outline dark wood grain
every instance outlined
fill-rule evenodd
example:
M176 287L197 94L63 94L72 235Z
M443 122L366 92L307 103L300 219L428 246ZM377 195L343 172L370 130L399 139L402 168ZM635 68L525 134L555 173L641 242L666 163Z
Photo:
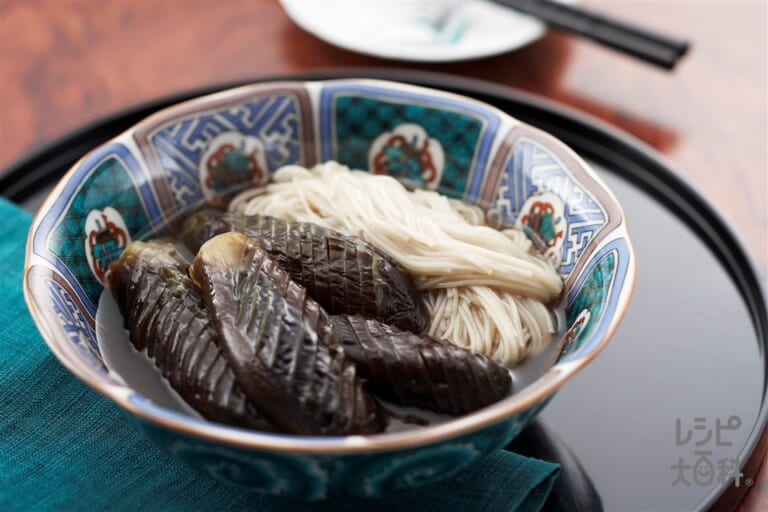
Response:
M768 261L767 53L767 3L763 0L624 0L584 0L591 7L690 39L693 49L672 74L553 30L530 46L509 54L469 62L431 65L395 62L358 55L331 46L302 31L286 17L275 0L133 0L129 2L97 0L0 0L0 170L37 145L93 119L162 95L231 80L326 67L373 66L429 69L489 80L534 92L590 113L630 133L659 151L733 222L765 271ZM743 505L746 510L768 510L766 492L752 491ZM767 474L757 480L766 483Z

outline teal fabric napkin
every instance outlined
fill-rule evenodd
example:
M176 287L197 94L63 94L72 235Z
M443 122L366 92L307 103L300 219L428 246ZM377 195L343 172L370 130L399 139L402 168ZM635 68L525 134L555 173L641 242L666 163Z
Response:
M416 491L381 500L346 499L311 504L297 500L261 495L222 485L192 472L152 445L129 424L113 403L90 389L66 371L47 348L28 313L21 290L25 242L32 216L0 197L0 330L0 510L7 512L35 510L213 510L295 511L311 510L340 512L361 510L376 511L537 511L542 507L559 472L558 465L502 451L463 472L457 477Z

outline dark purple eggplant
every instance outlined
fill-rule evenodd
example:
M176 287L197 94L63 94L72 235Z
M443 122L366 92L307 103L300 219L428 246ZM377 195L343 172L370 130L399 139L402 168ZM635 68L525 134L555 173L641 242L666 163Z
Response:
M483 355L425 335L418 335L359 316L335 315L330 317L335 338L356 365L361 376L367 379L371 391L381 398L402 405L415 406L435 411L457 415L467 413L491 404L507 396L511 388L511 377L507 369Z
M260 430L271 431L276 430L248 400L235 380L235 376L218 345L217 334L200 297L187 273L187 264L178 254L172 244L154 242L146 243L137 241L129 244L118 260L110 265L108 276L109 285L120 309L132 343L138 350L146 350L169 383L189 405L204 417L213 421Z
M383 431L384 423L380 409L367 393L353 363L333 338L327 314L285 270L252 240L240 233L226 233L217 236L202 245L190 269L191 277L200 288L203 299L214 321L221 345L245 394L273 424L286 433L317 435L367 434Z
M218 234L231 231L244 233L255 241L287 270L293 279L307 289L309 294L330 314L360 314L415 333L425 332L429 323L429 314L418 290L407 272L385 253L356 237L347 235L306 222L287 221L260 215L246 216L238 213L209 209L196 213L185 222L182 238L193 253L207 240Z

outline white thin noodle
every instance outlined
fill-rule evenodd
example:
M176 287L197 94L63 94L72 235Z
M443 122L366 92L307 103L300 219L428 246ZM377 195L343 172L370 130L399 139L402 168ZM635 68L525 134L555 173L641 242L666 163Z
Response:
M272 183L261 189L247 191L233 200L229 208L247 214L265 214L285 219L313 222L326 227L358 236L392 256L410 273L418 287L422 290L432 318L429 334L485 354L502 364L511 367L528 355L540 351L548 344L554 331L552 314L545 305L555 299L561 291L562 281L550 264L536 252L529 240L518 230L498 231L485 225L484 212L478 208L430 191L408 191L394 178L349 169L335 162L327 162L309 170L296 166L283 167L274 174Z

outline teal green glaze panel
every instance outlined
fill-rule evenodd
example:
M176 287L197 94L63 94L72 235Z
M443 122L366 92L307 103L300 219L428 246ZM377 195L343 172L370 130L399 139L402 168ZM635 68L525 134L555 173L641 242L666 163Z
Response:
M566 336L567 340L559 358L576 351L595 329L603 315L603 311L610 297L610 290L613 282L616 269L616 256L614 252L610 252L601 259L590 271L573 300L566 308L566 320L569 330Z
M356 96L338 96L335 101L335 131L336 159L352 168L369 169L369 154L373 141L382 134L391 131L402 124L411 123L421 126L427 133L429 137L437 140L444 150L445 161L438 189L442 193L455 197L461 197L465 191L482 128L482 123L477 119L452 111L418 105L411 105ZM420 184L419 177L407 169L403 169L401 176Z
M477 431L451 439L423 446L371 453L336 455L301 454L253 449L217 443L170 430L136 416L128 416L159 447L196 470L220 482L262 493L299 498L310 501L347 496L379 498L438 481L456 474L469 465L503 447L522 430L546 402L542 402L527 410Z
M48 242L48 247L70 270L75 276L92 303L97 305L103 286L92 270L86 252L87 239L89 235L86 231L86 223L89 213L110 206L119 212L130 236L135 237L151 225L141 200L125 167L117 157L110 157L100 163L87 178L74 196L71 204L53 230ZM122 249L118 246L111 259Z

